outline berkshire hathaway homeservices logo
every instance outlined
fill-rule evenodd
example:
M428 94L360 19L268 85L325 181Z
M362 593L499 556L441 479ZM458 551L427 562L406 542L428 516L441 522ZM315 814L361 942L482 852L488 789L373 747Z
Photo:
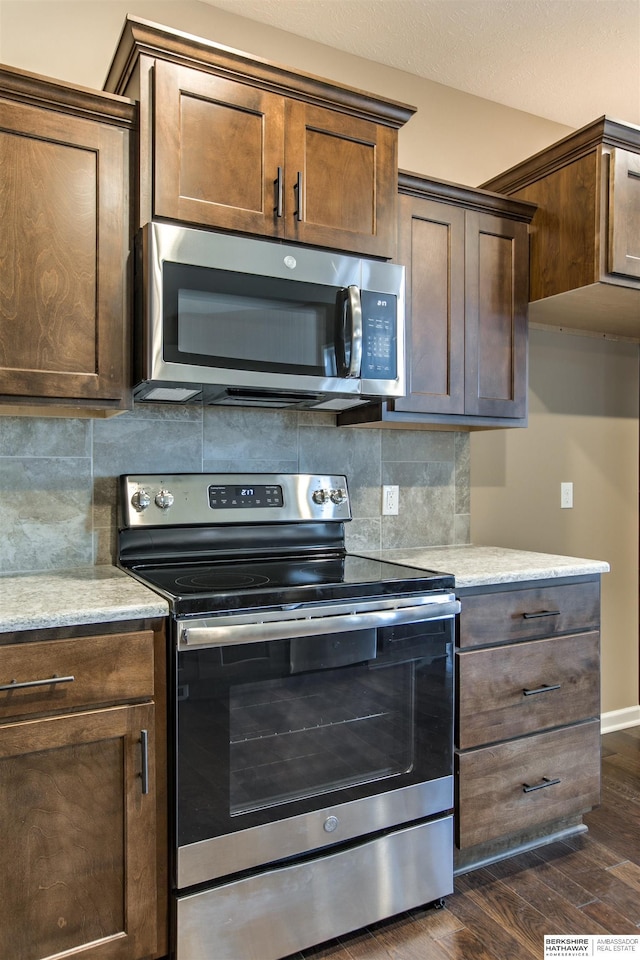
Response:
M640 960L640 935L589 935L585 936L573 935L544 935L544 960L551 960L555 958L561 959L576 957L601 958L611 958L615 956Z

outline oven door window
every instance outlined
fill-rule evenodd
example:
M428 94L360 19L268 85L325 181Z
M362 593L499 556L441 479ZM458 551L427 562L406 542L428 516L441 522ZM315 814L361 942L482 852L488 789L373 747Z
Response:
M351 667L296 677L240 685L230 693L230 816L259 810L289 801L298 801L409 772L413 763L414 730L413 685L414 664L404 663L380 668Z
M166 361L212 367L330 377L336 377L336 356L335 349L338 288L269 277L257 277L244 273L165 262L163 268L163 353Z
M381 630L207 649L178 654L177 822L179 846L301 813L434 778L452 775L452 648L450 623L436 621Z

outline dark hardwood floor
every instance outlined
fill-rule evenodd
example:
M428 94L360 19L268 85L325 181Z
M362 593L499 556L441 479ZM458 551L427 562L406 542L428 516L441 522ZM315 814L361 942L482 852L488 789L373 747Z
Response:
M590 831L562 842L553 843L456 878L454 894L446 898L444 909L418 909L302 953L305 960L542 960L545 934L640 934L640 726L602 736L602 805L584 818Z

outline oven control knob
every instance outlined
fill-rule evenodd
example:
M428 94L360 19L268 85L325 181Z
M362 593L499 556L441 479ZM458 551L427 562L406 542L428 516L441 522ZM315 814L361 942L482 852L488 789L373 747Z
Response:
M174 502L174 496L167 490L161 489L155 497L155 503L160 509L165 510L171 507Z
M151 498L147 491L143 489L140 489L133 493L131 500L132 505L136 511L141 512L147 509L151 502Z
M338 488L330 490L330 497L331 501L335 504L340 504L344 503L347 499L346 490L342 488Z
M323 828L326 832L331 833L335 831L339 825L339 821L337 817L333 816L329 816L325 821L323 825Z
M320 488L313 492L312 497L313 501L317 504L324 504L329 500L330 496L329 492L325 489Z

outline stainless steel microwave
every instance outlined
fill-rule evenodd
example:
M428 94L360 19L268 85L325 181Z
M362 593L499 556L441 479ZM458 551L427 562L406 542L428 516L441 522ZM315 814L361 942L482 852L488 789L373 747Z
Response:
M376 398L397 398L405 394L405 267L326 251L154 222L143 227L137 243L136 272L135 399L152 401L343 410Z

